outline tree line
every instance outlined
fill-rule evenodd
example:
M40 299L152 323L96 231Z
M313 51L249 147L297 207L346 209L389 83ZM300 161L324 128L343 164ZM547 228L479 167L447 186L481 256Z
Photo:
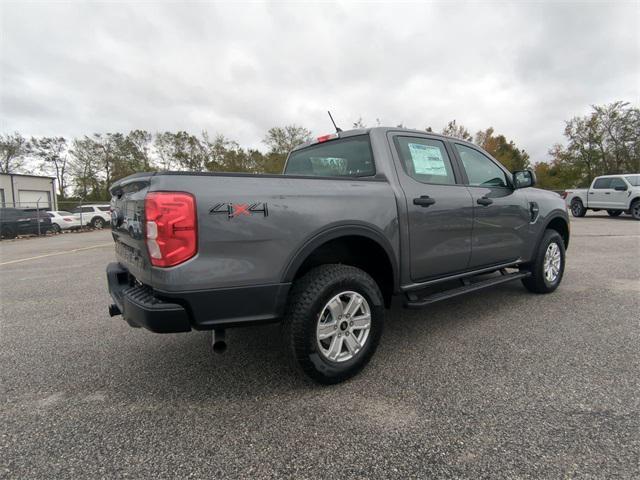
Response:
M130 174L142 171L182 170L191 171L268 173L281 173L287 154L292 148L311 139L311 130L297 125L270 128L263 139L267 151L243 147L236 141L221 134L210 135L205 130L198 136L184 131L151 133L144 130L133 130L127 133L98 133L68 140L63 137L25 137L19 133L0 135L0 173L39 172L55 176L61 199L78 198L86 200L97 200L109 198L108 191L113 182ZM473 142L487 151L511 171L533 168L537 175L539 184L542 188L561 189L588 185L595 176L613 173L640 172L640 109L622 101L594 107L588 115L573 118L565 122L566 143L554 145L549 151L551 161L531 164L530 156L504 135L496 133L491 126L472 135L466 127L452 120L439 131L443 134ZM352 124L354 128L366 128L361 118ZM434 132L430 126L425 131Z

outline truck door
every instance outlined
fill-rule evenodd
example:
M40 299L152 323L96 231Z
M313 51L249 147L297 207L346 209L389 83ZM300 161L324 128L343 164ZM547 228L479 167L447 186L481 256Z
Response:
M626 209L629 196L627 191L628 187L625 181L620 177L613 177L611 180L609 197L608 200L608 209Z
M529 240L529 223L531 219L530 207L524 191L513 189L509 174L492 159L477 149L465 144L455 143L455 149L468 181L468 187L473 199L474 215L470 267L475 268L516 261L524 256Z
M441 139L425 135L405 133L390 134L401 187L405 196L409 239L410 275L413 282L466 270L469 261L471 250L471 233L473 218L473 206L470 194L462 182L462 178L457 165L452 161L450 148Z
M593 183L591 187L588 191L588 208L609 208L610 199L609 201L612 190L610 187L612 178L608 177L604 177L600 178L597 178Z

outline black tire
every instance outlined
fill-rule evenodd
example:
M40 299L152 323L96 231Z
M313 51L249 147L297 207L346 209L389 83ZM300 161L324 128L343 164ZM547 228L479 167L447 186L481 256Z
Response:
M103 228L105 224L105 220L101 217L95 217L91 220L90 224L92 228L97 229L101 229Z
M622 210L612 210L608 209L607 212L609 216L613 217L617 217L621 215L622 214Z
M58 224L54 223L51 227L51 232L57 234L61 233L62 229L61 228Z
M354 376L368 363L375 351L383 331L384 315L384 301L378 285L367 273L355 267L335 264L328 264L314 268L294 283L291 291L283 324L283 330L288 352L294 364L301 368L303 372L316 382L324 384L335 384ZM370 330L362 348L345 361L331 361L321 351L317 337L317 330L321 315L330 300L343 292L355 292L366 300L370 313ZM346 349L346 336L342 339Z
M571 203L571 212L574 217L584 217L586 214L587 210L580 199L574 199Z
M632 203L629 210L630 215L636 220L640 220L640 199L635 199Z
M537 250L536 256L529 266L530 276L521 280L523 284L529 291L536 293L551 293L558 287L562 280L565 266L565 249L564 242L561 236L557 231L549 229L545 231ZM560 260L559 271L556 278L550 281L546 278L544 269L545 257L547 250L553 242L556 244L559 250L560 256Z
M8 239L13 239L17 237L17 229L15 226L11 225L4 225L2 231L2 237Z

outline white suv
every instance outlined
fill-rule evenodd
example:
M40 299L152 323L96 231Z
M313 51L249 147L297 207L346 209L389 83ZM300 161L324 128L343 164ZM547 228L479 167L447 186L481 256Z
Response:
M110 205L100 204L102 205L84 205L74 208L72 212L76 218L80 221L82 226L89 226L98 229L102 229L105 225L109 224L111 220Z

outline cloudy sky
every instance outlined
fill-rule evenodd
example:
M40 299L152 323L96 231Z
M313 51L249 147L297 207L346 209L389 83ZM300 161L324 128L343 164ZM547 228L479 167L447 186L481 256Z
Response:
M562 141L563 120L586 113L590 106L620 99L640 103L640 3L544 2L419 3L331 4L209 2L0 2L0 131L19 131L26 135L76 135L141 128L153 131L176 130L220 132L248 146L259 147L268 127L296 123L310 128L316 135L332 131L325 110L330 109L343 129L361 117L366 124L403 125L419 129L431 125L438 130L454 117L472 131L491 126L527 150L535 161L547 159L547 150L553 143Z

